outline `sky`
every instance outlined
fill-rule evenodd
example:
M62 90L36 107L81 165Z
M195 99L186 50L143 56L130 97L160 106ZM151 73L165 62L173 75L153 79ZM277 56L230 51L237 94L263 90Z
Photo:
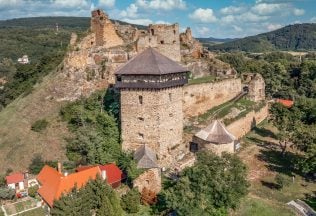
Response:
M24 17L49 16L82 16L89 17L92 10L98 8L102 9L108 13L111 19L116 19L132 23L146 25L153 23L161 23L165 24L180 23L180 31L184 31L186 27L191 27L194 37L232 38L249 36L277 29L290 24L299 23L316 23L316 0L0 0L0 20Z

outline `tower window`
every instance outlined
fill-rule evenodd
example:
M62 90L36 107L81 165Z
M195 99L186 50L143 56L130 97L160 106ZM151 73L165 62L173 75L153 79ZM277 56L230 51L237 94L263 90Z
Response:
M172 93L169 93L169 101L172 101Z
M164 44L164 41L162 40L161 39L160 44Z
M176 30L173 30L174 34L176 34Z
M174 39L173 44L176 44L176 40L175 41Z
M151 29L151 35L154 35L154 29Z
M142 117L138 117L138 120L143 121L144 121L144 118Z
M139 103L142 104L143 104L143 96L140 95L139 98Z

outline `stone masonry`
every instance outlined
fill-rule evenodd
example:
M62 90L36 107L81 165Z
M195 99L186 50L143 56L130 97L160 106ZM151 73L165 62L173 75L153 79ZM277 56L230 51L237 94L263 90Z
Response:
M149 25L148 30L146 31L139 31L138 35L139 37L136 43L136 47L138 54L144 50L149 47L155 48L162 54L166 56L175 61L180 62L181 60L180 50L179 29L179 25L177 24L170 25L162 24L157 24L153 25Z
M244 86L246 87L248 91L248 95L247 97L251 100L255 102L261 101L265 100L265 82L261 74L255 73L247 73L243 74L243 80L246 85Z
M167 166L171 160L170 155L171 148L182 143L183 127L182 94L182 87L175 87L171 88L156 90L145 90L121 89L121 118L123 146L124 150L136 150L140 145L145 144L155 151L158 157L159 165L163 166Z
M95 34L95 41L97 46L103 46L107 48L125 44L121 37L119 37L117 33L114 25L110 20L107 14L100 10L95 10L93 11L92 12L91 25L91 29Z

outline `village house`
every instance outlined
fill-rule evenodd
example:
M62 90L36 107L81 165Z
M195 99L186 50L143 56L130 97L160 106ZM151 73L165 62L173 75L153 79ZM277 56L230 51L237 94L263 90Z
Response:
M294 105L294 101L290 100L282 99L276 99L276 102L279 103L288 108L290 108Z
M27 55L24 55L20 58L18 58L18 63L23 64L29 64L29 60Z
M6 177L6 183L9 188L13 189L17 192L21 190L23 190L25 189L24 185L24 181L25 177L23 173L14 173L12 174L11 174L7 176Z
M68 174L67 172L63 173L61 171L61 166L59 165L58 171L54 168L45 165L37 177L38 182L40 183L40 187L38 193L41 197L44 203L48 205L50 208L54 206L53 205L54 200L58 200L62 195L70 192L75 186L79 189L83 187L91 180L95 180L98 175L109 184L114 188L118 187L121 183L123 176L122 172L116 165L113 164L94 166L85 166L77 168L75 173Z

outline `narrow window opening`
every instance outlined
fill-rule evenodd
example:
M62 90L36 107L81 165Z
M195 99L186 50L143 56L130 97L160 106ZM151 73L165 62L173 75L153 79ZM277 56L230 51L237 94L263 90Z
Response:
M142 117L138 117L138 120L143 121L144 121L144 118Z
M139 98L139 103L142 104L143 104L143 96L140 95Z
M153 37L154 33L154 29L151 29L151 34Z
M176 34L176 30L173 30L174 34Z
M141 139L144 139L144 134L140 133L138 133L138 137Z
M173 44L176 44L176 40L175 41L174 39Z
M172 93L169 93L169 101L172 101Z
M164 43L163 39L162 41L160 41L161 44L165 44Z

